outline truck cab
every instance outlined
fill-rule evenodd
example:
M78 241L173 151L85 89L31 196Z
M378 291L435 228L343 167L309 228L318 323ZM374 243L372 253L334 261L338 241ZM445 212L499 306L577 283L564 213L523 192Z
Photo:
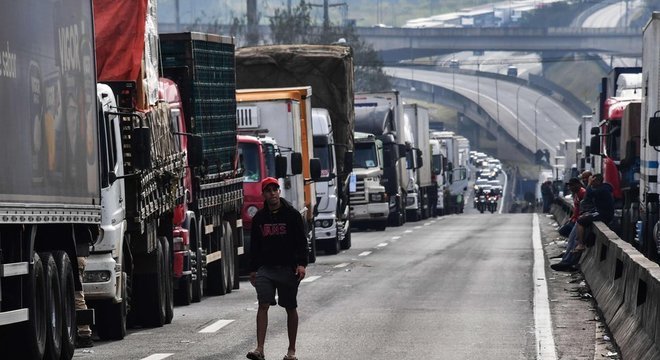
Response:
M341 249L350 249L350 225L347 214L341 213L340 200L340 194L337 163L332 124L329 112L325 109L319 108L312 108L312 125L314 149L314 157L319 159L321 166L321 176L315 183L317 202L317 213L315 217L315 236L318 248L322 249L328 254L336 254ZM344 207L344 212L348 212L348 207Z
M356 132L354 136L354 157L353 172L349 179L350 209L350 217L352 225L362 228L372 227L379 230L383 230L387 227L391 202L388 194L383 184L384 180L383 175L383 144L375 135L361 132Z

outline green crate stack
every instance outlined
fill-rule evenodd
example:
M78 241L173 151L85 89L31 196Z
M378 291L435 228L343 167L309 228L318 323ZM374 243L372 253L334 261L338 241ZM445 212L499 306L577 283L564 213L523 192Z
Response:
M200 40L193 37L186 39L180 33L177 39L161 39L161 50L163 61L163 67L167 76L167 68L187 67L192 69L189 84L184 84L189 88L191 103L189 116L193 119L192 131L197 134L202 135L204 156L208 166L207 172L211 174L232 170L234 165L233 161L236 150L236 141L235 58L234 45L230 43Z

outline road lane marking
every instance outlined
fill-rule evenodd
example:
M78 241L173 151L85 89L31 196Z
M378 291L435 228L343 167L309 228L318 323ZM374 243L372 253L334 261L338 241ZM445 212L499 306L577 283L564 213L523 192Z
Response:
M147 357L140 359L143 360L160 360L165 359L175 354L173 353L156 353L158 354L153 354Z
M235 320L223 320L221 319L199 331L199 333L214 333L221 329L222 328L233 322Z
M300 282L312 282L320 278L322 276L310 276L305 278Z
M367 256L373 252L370 251L365 251L361 253L357 256L365 257L363 256Z
M388 243L381 243L376 246L379 248L383 247L388 246Z
M351 264L349 263L341 263L339 264L334 266L334 268L342 268L347 266Z
M423 227L421 226L415 226L414 229L420 229Z
M404 233L411 233L414 231L412 230L405 230Z
M555 344L552 331L552 321L550 313L550 308L545 270L545 263L541 238L538 215L534 213L533 220L533 232L532 236L534 255L533 277L534 279L534 312L537 358L538 360L556 360Z
M401 238L401 236L394 236L391 238L394 242L395 241Z
M432 224L432 222L427 222L423 224L424 226L428 226Z

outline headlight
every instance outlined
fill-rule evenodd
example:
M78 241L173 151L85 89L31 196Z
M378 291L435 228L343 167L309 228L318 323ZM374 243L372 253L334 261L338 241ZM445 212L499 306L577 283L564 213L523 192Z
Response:
M247 208L247 213L250 218L255 217L253 216L257 213L258 209L256 206L252 205Z
M330 227L332 225L333 221L331 220L323 220L321 223L321 227L326 228Z
M322 224L321 220L316 220L314 224L315 224L315 227L322 227L322 225L320 224Z
M372 193L374 194L369 194L369 198L371 202L382 202L383 200L383 194L381 193Z
M110 278L111 275L109 271L85 271L84 274L84 283L94 283L107 282L111 279Z

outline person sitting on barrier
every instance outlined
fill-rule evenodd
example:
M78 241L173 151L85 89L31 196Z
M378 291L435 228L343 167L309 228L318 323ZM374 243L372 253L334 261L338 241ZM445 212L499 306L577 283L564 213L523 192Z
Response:
M586 191L579 178L575 177L569 180L567 184L569 190L571 191L573 203L573 208L572 215L567 222L558 229L559 234L565 237L569 237L580 214L580 209L579 204L584 198Z
M613 189L610 184L603 182L603 178L602 174L594 174L589 179L585 197L580 204L580 215L577 220L577 244L573 252L578 252L582 251L586 248L585 237L585 228L589 227L594 221L601 221L609 226L614 216L614 206Z
M570 224L570 232L568 236L568 240L566 250L563 255L562 259L559 263L551 265L551 269L559 271L572 271L577 270L573 267L578 263L581 254L573 251L575 249L577 242L577 226L574 226L580 214L580 203L584 198L586 194L586 190L578 178L571 178L568 183L568 187L573 195L573 214L565 226Z

